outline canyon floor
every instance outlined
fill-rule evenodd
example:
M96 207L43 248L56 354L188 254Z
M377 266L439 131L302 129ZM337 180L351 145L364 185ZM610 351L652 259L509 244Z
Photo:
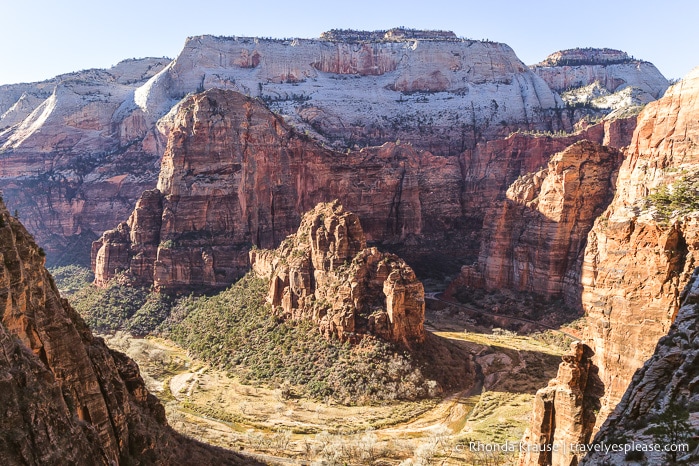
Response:
M525 335L476 323L472 313L461 307L433 301L426 317L429 331L454 343L473 355L478 378L470 388L456 393L447 393L440 399L355 406L344 406L328 401L305 399L295 396L293 387L268 387L245 385L235 378L187 355L186 351L169 340L154 337L136 338L122 332L104 336L109 346L126 353L138 363L149 389L165 403L170 424L184 434L209 443L246 452L270 464L358 464L431 464L454 465L467 463L484 464L513 464L517 456L469 451L469 442L496 444L519 441L527 425L535 392L555 376L560 359L571 340L565 334L549 330Z

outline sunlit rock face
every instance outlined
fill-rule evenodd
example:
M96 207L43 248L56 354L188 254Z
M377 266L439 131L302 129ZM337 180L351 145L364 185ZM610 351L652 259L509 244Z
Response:
M164 407L146 388L136 363L123 354L110 350L101 339L93 336L83 321L66 300L61 298L52 278L44 267L45 255L18 220L14 218L0 200L0 307L0 388L3 414L0 418L0 463L9 465L20 464L50 465L61 464L90 465L139 464L254 464L243 460L234 453L202 445L178 435L167 426Z
M551 89L561 94L567 105L581 109L585 107L607 113L613 110L619 110L636 105L643 105L661 97L669 85L667 80L652 63L636 59L619 50L589 48L565 50L553 53L543 61L531 67L534 73L541 77Z
M662 98L647 105L638 118L638 125L619 172L615 197L606 211L596 222L589 236L582 269L582 304L590 323L584 338L595 353L594 362L600 369L600 377L605 387L605 395L598 420L598 426L614 408L628 387L634 373L651 355L659 339L667 333L679 307L681 293L697 264L697 246L699 242L699 222L691 210L666 216L649 206L648 195L685 177L695 174L699 169L699 69L694 71L670 88Z
M273 39L201 36L189 38L176 60L158 59L127 60L108 70L89 70L57 77L46 82L0 86L0 187L11 210L17 209L48 253L49 264L86 261L90 242L128 216L142 191L156 187L160 160L179 105L189 94L215 88L233 90L262 101L297 131L339 151L400 141L439 156L459 156L490 140L501 139L518 130L569 131L591 112L568 107L540 76L523 64L506 44L462 39L447 31L418 31L399 28L385 31L330 31L318 39Z
M336 152L295 131L258 101L232 91L211 90L188 98L179 108L162 162L158 189L145 191L129 219L94 243L92 257L98 283L105 283L119 271L128 270L137 282L173 289L202 286L225 287L248 270L248 251L252 245L272 249L297 228L303 214L319 203L338 199L361 218L367 242L385 245L409 262L429 271L464 264L477 257L485 212L522 173L544 167L552 154L581 139L622 142L615 124L600 124L578 134L561 138L516 134L504 140L484 143L458 157L440 157L406 144L390 143L357 151Z
M385 340L401 344L409 348L425 340L424 320L425 303L423 286L409 266L401 259L393 254L380 252L375 248L367 248L365 237L358 216L346 210L336 201L331 203L320 204L304 215L297 233L287 238L277 250L251 250L250 255L251 266L257 275L270 280L270 288L267 299L277 312L289 318L310 320L318 324L321 333L329 337L334 336L343 341L357 341L367 334L375 335Z
M157 177L160 156L164 148L164 132L156 127L157 116L147 115L133 102L135 91L165 67L170 59L126 60L107 70L86 70L56 77L46 82L0 86L0 188L11 212L17 211L37 240L47 251L50 264L80 261L84 263L86 247L106 228L117 223L133 208L135 200L143 190L153 186Z
M580 276L580 264L588 235L594 221L612 200L617 170L623 156L619 150L583 140L554 155L544 168L520 177L509 186L503 199L495 201L486 212L478 263L462 268L461 276L451 286L472 286L493 289L513 289L548 296L561 296L569 293L573 302Z
M663 414L672 406L678 406L688 412L690 425L697 429L697 407L699 399L696 388L698 374L696 361L699 356L699 335L697 334L699 314L699 278L696 271L681 296L682 304L667 335L661 338L652 355L634 375L630 385L615 410L604 423L595 439L600 442L612 443L618 432L623 432L628 440L639 443L650 443L655 440L649 435L647 425L656 422L657 416ZM645 453L645 459L654 464L663 464L668 460L662 452ZM696 449L692 452L680 452L677 456L690 464L699 460L699 453ZM602 460L602 454L594 452L587 456L582 464L593 465L599 464ZM604 458L621 463L624 453L611 453Z
M188 39L183 50L173 63L138 92L139 101L149 113L163 114L186 93L214 88L231 89L262 100L297 128L317 135L338 148L381 144L399 139L439 155L454 155L474 145L476 141L506 136L515 129L556 130L571 127L572 123L556 112L563 106L560 98L535 74L518 59L510 47L504 44L455 38L452 32L393 30L370 33L359 31L332 31L323 35L321 39L299 39L277 40L256 38L199 36Z

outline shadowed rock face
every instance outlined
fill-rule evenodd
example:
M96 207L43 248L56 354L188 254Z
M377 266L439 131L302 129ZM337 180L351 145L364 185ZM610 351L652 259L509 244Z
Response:
M630 441L649 443L653 439L646 432L647 424L655 421L655 416L663 413L673 404L686 409L690 417L690 423L697 429L697 407L699 403L699 394L696 386L699 375L697 360L699 356L699 308L699 278L696 270L682 296L682 305L667 335L660 339L653 354L635 374L629 386L620 402L601 428L594 441L612 443L618 432L623 432ZM599 454L591 453L582 464L592 465L599 464L602 458ZM645 455L652 464L661 464L665 460L660 453ZM621 462L623 455L606 456L613 461ZM699 451L695 450L689 457L695 462L699 457ZM686 456L687 452L677 454L679 458Z
M260 98L295 127L343 150L401 140L441 155L456 155L481 140L505 136L515 129L557 130L571 128L573 123L558 111L560 99L503 44L456 39L452 34L425 34L395 30L387 36L360 43L340 40L277 40L204 36L189 38L179 56L172 62L168 59L127 60L108 70L88 70L60 76L46 82L0 86L0 186L11 211L18 209L37 239L47 250L50 263L69 263L86 259L86 247L105 230L128 216L141 192L156 186L159 162L176 108L188 94L214 88L229 89Z
M247 251L254 244L265 249L275 247L297 228L303 214L319 203L337 199L361 217L367 241L390 245L392 250L424 270L456 268L455 264L472 262L477 256L485 211L521 174L539 169L547 163L550 155L583 138L622 144L624 121L592 127L578 135L562 138L540 137L516 134L505 140L482 144L458 157L438 157L405 144L388 143L380 147L337 153L300 136L256 101L231 91L214 90L190 97L179 109L162 163L158 189L145 192L130 219L93 244L93 260L97 283L103 283L120 270L128 270L139 282L163 288L182 289L197 286L226 287L248 269Z
M281 314L294 319L308 319L317 323L322 333L328 337L335 335L342 341L355 341L368 333L409 347L425 340L424 321L424 289L409 266L395 255L380 252L375 248L366 248L365 238L358 216L347 211L337 202L320 204L303 216L298 232L287 238L276 251L254 250L250 252L250 261L255 274L270 280L268 300Z
M124 355L107 348L101 339L93 337L82 320L65 300L61 299L52 279L44 267L44 255L21 224L10 216L4 205L0 203L0 298L0 349L0 397L4 411L0 419L0 463L9 465L20 464L77 464L81 465L110 464L198 464L206 464L219 454L225 464L242 464L241 459L232 453L203 446L179 436L167 426L163 405L147 391L135 363Z
M648 104L638 118L638 125L619 172L614 200L595 224L589 236L582 269L582 303L590 322L584 338L595 353L594 362L600 369L600 377L605 386L605 395L598 420L598 427L620 400L635 372L651 356L658 340L666 334L679 308L679 297L697 264L697 246L699 242L699 226L695 215L678 215L668 218L649 208L646 199L649 194L697 171L699 154L699 72L695 70L668 91L660 100Z
M595 411L599 409L599 401L603 388L597 376L597 369L591 362L592 350L581 342L574 342L569 354L563 356L563 360L559 367L557 377L549 382L548 386L539 390L535 397L530 427L525 434L523 441L531 447L520 455L519 466L537 466L541 465L560 466L576 465L584 455L569 448L567 446L589 443L595 420ZM557 449L545 450L544 445L557 445Z
M690 198L697 195L693 187L680 208L671 214L651 205L647 196L662 187L696 179L699 165L699 98L699 68L667 91L662 99L648 105L639 115L637 127L618 174L614 199L602 215L598 217L588 236L580 276L582 305L588 321L582 340L595 352L590 361L597 369L601 389L599 411L594 417L568 418L555 423L555 432L595 432L609 418L597 439L607 441L616 433L622 432L667 407L670 402L690 399L693 357L691 326L695 319L695 283L688 293L687 304L667 337L680 306L682 292L697 266L699 239L699 224ZM597 464L598 456L592 456L587 464ZM530 457L526 464L540 464ZM535 422L531 428L534 433L538 428Z
M505 192L506 199L496 201L486 212L478 264L463 267L460 278L452 283L452 288L464 285L490 289L511 289L537 293L545 296L568 295L575 305L575 296L579 294L580 267L587 236L595 220L612 199L616 172L623 156L618 150L582 140L553 156L545 168L518 178Z

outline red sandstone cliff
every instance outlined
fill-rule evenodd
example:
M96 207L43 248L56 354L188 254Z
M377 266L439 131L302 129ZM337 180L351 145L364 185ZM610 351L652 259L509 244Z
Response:
M61 299L52 279L44 267L44 254L24 228L0 203L0 312L2 323L0 327L0 379L3 414L0 418L0 462L7 465L24 464L48 465L63 464L97 465L102 464L203 464L220 455L221 461L228 464L242 464L242 460L230 452L211 449L180 437L167 426L164 409L157 399L147 391L135 363L123 354L109 350L101 339L93 337L82 320L66 301Z
M521 453L519 465L566 466L576 465L584 455L569 446L584 444L590 441L596 411L599 407L599 398L602 387L597 376L597 369L591 362L592 350L581 342L572 343L571 353L564 355L556 378L551 380L548 386L539 390L535 397L530 427L525 434L523 441L527 447ZM546 448L549 444L556 448Z
M663 98L648 105L638 117L638 125L619 171L614 199L604 213L596 220L587 240L580 280L582 286L581 301L588 323L582 340L595 352L590 361L597 369L601 385L599 414L591 418L567 419L554 425L561 432L597 430L627 393L616 413L597 439L609 439L615 426L630 426L655 409L660 409L668 403L661 402L653 409L653 403L666 388L669 367L679 367L685 358L677 348L668 353L658 347L656 355L634 379L634 374L652 355L658 341L667 333L678 312L681 293L698 263L699 229L695 199L699 197L699 191L694 183L699 167L699 97L699 68L668 90ZM663 190L667 194L653 199L648 195ZM523 464L539 464L535 458L528 458ZM623 420L620 413L627 413L631 418ZM681 199L673 203L672 198L682 195ZM678 395L674 391L668 399ZM537 431L534 423L530 430Z
M452 288L464 285L490 289L512 289L552 296L575 292L578 288L580 264L588 233L594 221L612 199L617 167L621 161L621 154L618 150L583 140L553 156L546 167L536 172L523 175L511 184L505 194L505 199L496 201L486 211L478 263L462 268L461 276L452 284Z
M656 347L653 354L635 374L630 385L613 413L609 416L594 441L610 444L618 441L619 433L623 433L628 442L634 442L638 444L653 444L654 440L649 428L657 424L658 416L665 412L673 405L684 408L689 416L689 423L695 429L699 428L698 408L699 404L697 357L699 357L699 325L699 278L696 271L682 295L682 305L667 335L661 338ZM580 464L595 465L605 460L619 464L625 458L623 453L602 454L593 452ZM651 464L663 464L668 460L662 452L647 452L642 455ZM696 448L693 452L680 452L677 456L688 464L695 464L699 459L699 452Z
M666 334L678 310L680 294L697 264L699 239L699 225L695 215L687 211L670 214L669 219L648 205L647 195L699 170L699 147L696 142L699 137L699 72L695 70L679 83L671 87L663 98L648 105L639 116L637 129L619 172L615 197L608 209L596 222L589 236L583 264L581 281L583 286L582 303L590 324L584 338L595 353L594 362L600 369L600 377L605 386L605 395L597 424L601 423L620 400L634 373L651 355L658 340Z
M190 97L179 109L162 163L158 189L144 192L129 220L94 243L92 256L98 284L105 282L118 271L127 270L138 282L173 289L207 286L220 287L228 285L248 269L247 252L253 244L263 248L276 247L282 239L295 231L303 213L319 203L337 199L361 217L367 241L384 243L422 271L453 270L477 257L485 212L521 174L542 168L552 154L583 138L623 145L626 120L598 125L576 135L558 138L516 134L504 140L485 143L459 157L438 157L405 144L392 144L341 153L327 149L296 133L257 101L231 91L214 90Z
M47 251L47 259L52 263L86 262L85 249L109 225L113 225L128 214L140 193L154 185L164 138L155 126L156 117L145 114L134 102L134 92L169 63L168 59L125 60L108 70L87 70L60 76L46 82L0 87L0 188L11 211L18 210L27 227Z
M408 347L425 340L424 319L424 289L412 270L403 260L392 254L379 252L376 248L366 248L366 242L359 218L336 202L320 205L304 215L297 233L288 237L276 251L254 250L250 251L250 261L255 274L270 280L268 300L281 314L294 319L306 319L316 322L324 336L337 336L342 341L354 341L366 334L372 334L389 341L400 343Z

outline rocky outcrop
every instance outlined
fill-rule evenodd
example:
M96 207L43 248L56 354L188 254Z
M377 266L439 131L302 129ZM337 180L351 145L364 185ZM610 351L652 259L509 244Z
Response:
M692 373L685 363L686 334L678 331L687 327L694 317L694 306L688 306L685 315L674 325L669 337L661 339L655 355L635 377L634 373L652 355L657 342L667 333L677 313L681 299L680 294L696 266L699 240L696 208L699 189L694 185L699 157L695 141L699 136L698 114L699 68L669 90L663 98L648 105L639 116L638 125L618 174L614 199L606 210L595 222L589 234L579 281L583 288L572 289L571 296L581 295L587 321L582 340L592 349L591 363L597 370L595 389L599 410L581 417L569 416L553 421L545 417L546 410L541 408L543 400L538 400L531 430L535 435L524 440L553 444L555 433L584 432L584 436L573 437L574 443L583 443L608 419L595 442L617 443L620 435L648 423L650 412L667 408L669 400L681 395L692 375L685 377L684 371ZM523 455L522 464L551 464L556 454ZM582 455L562 455L557 464L577 464ZM585 464L601 464L603 454L593 454ZM610 456L606 451L604 461L623 460L624 454ZM652 440L646 432L645 438L636 431L635 439ZM693 287L684 302L692 305ZM659 191L666 193L661 196L648 196ZM650 458L662 462L661 456ZM672 197L682 195L680 202Z
M3 414L0 418L0 463L5 464L85 464L203 464L220 455L226 464L243 464L234 453L209 449L174 433L167 425L163 406L147 391L135 363L124 355L110 350L101 339L95 338L66 300L61 299L52 279L43 266L45 255L22 226L0 202L0 314L2 321L0 328L0 383Z
M617 92L626 87L634 87L639 89L650 96L650 100L654 100L662 96L668 86L668 82L652 63L632 58L626 53L618 50L608 49L583 48L566 50L553 53L540 63L532 66L532 70L548 84L550 88L558 92L568 91L575 88L581 88L596 82L611 93Z
M463 266L460 278L452 283L452 287L465 286L492 289L511 289L536 293L546 296L559 296L564 294L579 295L578 286L582 256L586 243L587 235L596 219L612 200L617 170L622 158L621 151L583 140L553 156L546 167L536 172L523 175L513 182L505 193L505 199L496 201L486 212L479 257L477 264Z
M570 354L564 355L556 378L551 380L548 386L539 390L536 394L530 425L524 436L519 463L520 466L567 466L576 465L584 455L570 446L585 444L590 441L595 419L595 412L599 407L599 398L603 389L597 376L597 369L591 362L592 350L581 342L573 342Z
M128 270L138 283L154 283L157 288L182 289L200 286L225 287L248 270L248 251L253 244L262 248L274 248L297 228L303 214L318 203L337 198L362 216L368 240L390 243L405 242L419 235L441 238L453 220L459 217L460 169L458 160L432 156L405 144L392 144L342 154L323 148L296 133L257 101L231 91L213 90L190 98L181 108L164 157L157 190L144 192L128 222L105 234L92 248L97 284L106 281L118 270Z
M317 323L325 337L336 336L342 341L356 341L364 335L372 334L389 341L400 343L409 348L425 340L424 319L424 290L411 268L402 260L393 254L380 252L375 248L366 248L366 241L358 216L346 210L337 201L320 205L304 215L297 233L287 238L276 251L254 250L250 252L251 267L257 275L271 280L268 300L277 312L292 319L306 319Z
M379 32L331 31L319 40L296 39L290 40L201 36L188 39L183 50L173 63L160 59L128 60L109 70L90 70L63 76L41 83L0 86L0 187L11 210L17 209L48 254L49 264L85 261L89 244L106 229L128 217L142 191L156 187L159 163L173 120L182 101L188 94L214 88L228 89L259 98L299 132L341 151L399 140L437 155L460 156L465 150L478 151L477 146L519 130L568 131L589 111L565 107L562 100L504 44L459 39L448 31L420 31L398 28Z
M697 322L699 322L699 281L696 270L682 297L683 303L667 335L660 339L651 358L636 372L625 394L613 413L604 424L595 438L596 442L611 444L619 441L618 433L623 432L626 442L650 445L654 443L653 438L648 432L648 425L657 423L657 419L673 405L683 407L689 416L690 425L695 429L699 428L699 396L696 385L699 380L697 361L699 357L699 336ZM600 464L603 459L615 463L620 463L624 458L624 453L608 453L603 455L598 452L592 452L587 456L582 464L594 465ZM652 464L662 464L665 459L662 452L645 452L645 459ZM695 464L699 457L697 450L690 454L686 451L676 456L692 461L687 464Z
M584 48L559 51L549 56L542 62L532 66L532 70L546 82L550 88L559 93L568 107L575 109L574 121L586 115L594 116L606 114L613 110L619 110L635 106L641 106L662 96L669 84L665 77L651 63L635 59L624 52L611 49Z
M462 264L472 262L477 258L485 212L521 174L542 168L552 154L583 138L622 144L625 120L597 125L577 134L559 138L518 134L502 140L482 144L458 157L438 157L402 143L345 152L332 151L297 133L255 100L231 91L214 90L190 97L180 107L163 161L157 190L145 191L130 219L94 243L92 254L97 283L104 283L120 270L127 270L137 282L167 289L227 286L247 270L249 247L273 248L296 229L303 214L319 203L337 199L361 217L368 242L382 243L426 273L455 273Z
M18 210L37 240L46 248L50 264L85 261L85 246L101 234L106 225L114 225L129 213L142 190L153 187L157 174L159 157L162 153L164 138L155 126L156 118L129 104L133 100L135 90L167 65L168 59L125 60L108 70L88 70L64 75L39 83L0 86L0 146L0 187L11 211Z
M695 70L679 83L671 87L662 99L647 105L639 117L633 140L619 172L615 197L607 210L596 222L589 236L582 269L582 305L590 322L584 339L595 353L594 362L600 369L600 377L605 387L605 395L597 422L599 426L620 400L635 372L651 355L658 340L666 334L679 308L679 297L697 263L697 245L699 241L699 224L689 205L687 210L664 214L649 202L648 195L697 171L699 152L696 142L699 137L699 70Z

